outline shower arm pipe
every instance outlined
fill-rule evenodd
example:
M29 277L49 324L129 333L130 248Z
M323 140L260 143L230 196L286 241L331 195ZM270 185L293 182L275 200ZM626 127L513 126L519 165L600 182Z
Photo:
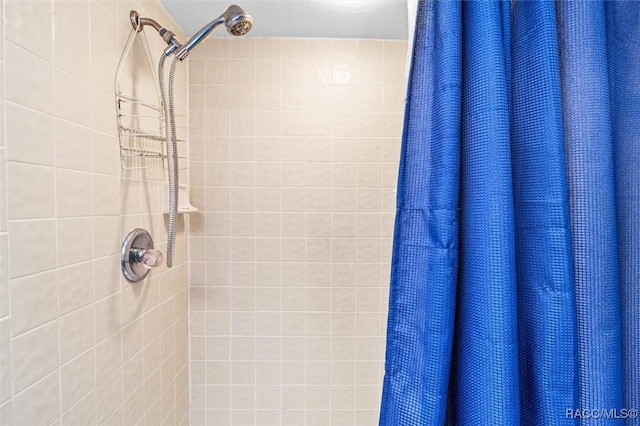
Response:
M136 20L134 21L133 19L136 19L136 16L132 17L132 24L133 25L135 26L137 31L142 31L142 29L145 25L149 25L153 27L156 31L160 32L163 27L156 21L150 18L143 18L138 15Z
M167 55L171 53L182 46L173 32L163 27L156 21L150 18L143 18L136 10L131 10L130 15L130 21L135 31L140 32L142 31L144 26L150 26L156 30L168 46L165 52Z

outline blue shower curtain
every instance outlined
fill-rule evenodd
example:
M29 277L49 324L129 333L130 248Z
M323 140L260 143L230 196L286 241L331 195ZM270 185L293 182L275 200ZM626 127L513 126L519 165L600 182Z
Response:
M385 371L380 426L617 424L640 425L636 415L640 405L640 2L583 0L551 1L432 1L419 1L407 99L400 167L392 265Z

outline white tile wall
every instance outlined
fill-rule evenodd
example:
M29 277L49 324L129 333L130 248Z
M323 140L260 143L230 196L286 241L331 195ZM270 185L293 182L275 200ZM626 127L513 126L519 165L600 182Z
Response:
M174 269L154 271L146 282L132 286L121 277L118 253L123 236L135 225L149 229L161 250L165 250L166 230L161 210L162 164L145 173L121 172L114 105L113 81L119 53L130 30L129 11L134 8L179 32L177 27L157 1L37 0L2 0L0 10L0 90L0 242L0 424L5 425L184 425L188 424L187 319L187 271L184 223L180 228ZM129 69L142 93L150 86L146 68ZM186 79L184 70L178 74L178 111L185 112ZM161 51L162 43L157 35L148 33L153 52Z
M298 40L214 39L190 56L190 135L192 202L202 211L190 218L190 265L191 421L193 425L376 425L382 378L390 254L404 95L405 42L358 40Z

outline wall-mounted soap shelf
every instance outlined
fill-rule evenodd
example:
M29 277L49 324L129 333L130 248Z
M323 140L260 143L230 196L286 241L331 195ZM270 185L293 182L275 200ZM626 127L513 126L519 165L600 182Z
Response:
M198 209L190 203L190 194L189 187L181 183L178 187L178 201L177 212L178 214L185 213L191 213L198 212ZM163 193L163 213L168 214L169 212L169 201L168 186L165 186Z

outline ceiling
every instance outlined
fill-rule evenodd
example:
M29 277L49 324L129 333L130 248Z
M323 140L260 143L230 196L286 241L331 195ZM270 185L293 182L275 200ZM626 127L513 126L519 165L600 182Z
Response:
M237 0L240 6L254 18L254 26L249 36L263 38L361 38L384 39L407 39L408 32L407 17L407 0ZM234 0L161 0L163 5L188 35L192 35L203 26L223 13ZM225 36L226 32L217 30L212 36Z

